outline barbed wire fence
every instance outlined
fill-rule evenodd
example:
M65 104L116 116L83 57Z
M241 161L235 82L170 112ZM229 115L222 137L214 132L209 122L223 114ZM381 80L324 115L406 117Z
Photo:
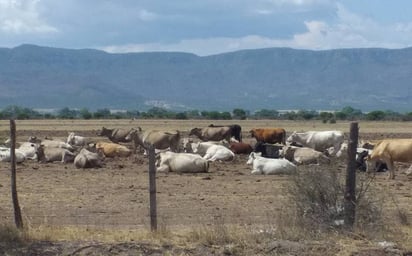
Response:
M266 195L256 195L259 191L248 188L243 179L234 180L239 190L228 189L232 195L223 193L213 195L213 182L197 191L198 195L190 195L192 191L184 190L185 186L193 183L193 179L200 180L214 179L207 175L193 177L181 175L182 183L171 185L182 188L181 192L174 194L170 194L163 185L167 182L168 175L158 176L150 176L154 169L154 149L149 155L149 163L143 163L148 171L138 177L133 177L137 172L129 169L127 174L115 170L105 173L94 169L96 180L85 181L86 187L76 186L68 182L72 175L82 175L81 171L61 173L44 178L44 183L54 182L56 186L42 189L41 182L31 182L31 178L41 172L41 165L33 167L33 173L25 176L23 180L17 178L19 184L15 191L19 191L20 186L24 187L21 212L22 219L28 227L41 225L50 226L80 226L102 228L124 228L128 229L145 228L157 231L158 225L175 225L179 226L210 225L223 218L225 223L248 225L262 225L273 224L273 220L276 216L276 211L281 211L281 204L285 202L281 195L277 194L280 189L270 188L264 188ZM2 222L11 222L14 215L12 206L9 208L4 196L0 208ZM236 203L236 199L250 202L262 199L262 204L259 209L247 207L245 203ZM264 184L260 178L253 177L252 182L261 183L263 187L271 184ZM154 189L149 184L160 180L159 186ZM112 184L105 184L107 179L112 174ZM219 203L213 202L213 197L219 198ZM118 196L110 194L119 193L120 187L122 195ZM99 187L91 184L102 182ZM237 197L233 200L223 200L231 197ZM107 175L99 180L98 175ZM206 199L206 195L212 195L211 199ZM144 180L136 183L137 178ZM115 202L118 207L111 207ZM118 202L127 198L126 202ZM41 186L34 189L33 185ZM16 226L21 225L15 220ZM189 203L193 207L186 207ZM223 184L218 182L217 187ZM62 182L61 176L65 178ZM9 189L8 185L3 187ZM280 204L274 201L279 200ZM11 197L14 192L10 192ZM131 193L125 197L126 193Z

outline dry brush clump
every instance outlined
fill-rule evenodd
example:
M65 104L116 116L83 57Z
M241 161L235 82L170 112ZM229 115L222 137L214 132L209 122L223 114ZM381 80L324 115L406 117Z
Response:
M2 224L1 226L0 224L0 254L4 256L5 252L11 249L23 246L28 242L28 239L24 231L22 231L18 229L14 226L6 224Z
M289 218L289 221L283 221L280 223L287 223L294 226L295 233L302 235L305 234L311 237L324 235L330 232L348 232L344 227L344 205L345 177L346 171L336 162L326 166L311 166L301 167L297 173L292 177L292 181L288 189L288 200L290 204L287 210L288 214L283 213L283 219ZM355 203L356 207L355 225L353 230L363 233L376 235L377 230L383 231L385 227L382 216L382 198L379 198L379 193L375 193L372 185L374 180L372 176L368 176L362 173L357 176L356 199Z

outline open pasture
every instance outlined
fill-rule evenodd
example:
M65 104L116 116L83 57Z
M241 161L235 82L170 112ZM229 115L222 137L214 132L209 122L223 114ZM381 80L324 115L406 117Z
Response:
M17 166L17 180L19 199L25 225L32 227L43 226L81 226L120 229L136 229L149 227L148 159L140 153L126 158L105 158L105 167L98 169L76 169L73 164L25 162ZM285 197L285 192L290 184L290 177L282 175L264 176L254 176L250 174L251 166L246 165L247 156L238 155L233 162L212 162L208 173L194 174L157 173L157 196L159 225L174 228L185 228L197 225L212 225L218 222L249 226L272 225L283 208L289 203ZM69 131L75 131L77 134L90 137L94 140L108 140L95 134L103 126L110 128L130 128L139 126L143 129L179 129L185 137L191 128L206 126L210 124L226 124L237 123L242 126L243 137L246 142L253 142L248 133L249 129L261 127L284 127L289 135L292 131L325 130L342 130L347 135L349 128L349 122L339 122L335 124L324 124L319 121L237 120L222 121L205 120L31 120L16 120L17 141L26 141L29 136L49 136L60 139L66 139ZM397 201L387 200L384 211L389 217L396 207L404 209L412 219L412 200L411 179L400 171L394 181L386 180L387 173L377 174L375 185L390 197ZM360 122L360 139L377 139L393 137L412 137L412 122ZM0 223L13 223L13 216L10 191L10 168L9 163L0 162ZM0 121L0 139L9 137L9 121ZM343 173L346 169L346 163L341 161L332 166L321 166L326 171L330 168L337 168ZM402 171L410 166L400 164Z

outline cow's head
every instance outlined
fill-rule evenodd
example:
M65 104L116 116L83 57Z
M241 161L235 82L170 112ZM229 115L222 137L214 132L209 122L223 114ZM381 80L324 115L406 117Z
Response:
M255 137L255 129L254 131L253 129L249 131L250 136L253 138Z
M194 128L190 130L189 135L189 136L193 135L197 135L200 134L201 130L201 128Z

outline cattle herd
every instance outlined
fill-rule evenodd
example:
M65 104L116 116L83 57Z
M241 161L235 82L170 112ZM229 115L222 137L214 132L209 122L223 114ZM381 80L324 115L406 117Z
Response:
M30 137L27 141L18 143L15 152L15 157L17 164L30 159L41 162L54 162L73 163L76 168L98 168L104 166L105 162L114 157L127 157L133 154L147 154L148 147L153 147L156 151L156 167L158 171L187 173L208 172L210 161L233 161L239 153L250 156L245 164L251 165L251 174L289 174L297 171L299 165L315 164L321 165L330 163L331 158L337 158L346 156L347 144L344 140L344 134L340 131L320 131L292 132L287 138L285 128L255 128L248 132L251 139L248 144L242 140L242 133L241 126L235 125L219 126L212 125L205 127L191 129L186 137L182 137L182 131L176 130L148 130L144 131L139 127L128 130L119 128L109 129L104 127L98 132L98 136L105 137L109 140L95 140L70 132L66 141L44 138ZM382 170L389 169L389 177L393 179L395 175L395 167L394 162L412 162L412 139L386 139L358 146L356 159L358 169L362 171ZM0 161L10 161L10 149L6 141L4 146L0 146Z

